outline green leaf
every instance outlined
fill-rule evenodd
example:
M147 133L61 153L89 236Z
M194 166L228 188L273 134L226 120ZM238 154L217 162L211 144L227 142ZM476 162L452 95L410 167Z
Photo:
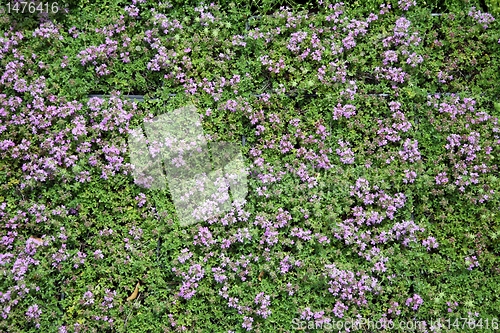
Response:
M493 105L494 103L494 107L496 111L500 112L500 103L498 102L494 102Z

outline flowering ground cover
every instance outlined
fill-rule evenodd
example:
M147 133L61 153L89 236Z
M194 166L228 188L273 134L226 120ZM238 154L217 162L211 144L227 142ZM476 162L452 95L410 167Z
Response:
M500 328L500 183L498 165L500 146L500 25L479 3L446 1L448 11L432 16L435 6L410 0L337 3L319 1L313 6L272 6L272 1L251 5L200 3L194 5L138 0L116 1L60 5L57 13L39 14L8 13L2 4L0 47L0 215L2 231L0 245L0 332L14 332L340 332L493 332ZM220 196L231 208L186 226L174 203L177 189L151 186L156 179L135 177L130 138L153 124L158 117L188 106L195 109L209 147L223 141L238 146L245 161L248 191L244 200ZM173 143L150 139L141 154L146 158L158 156ZM181 166L194 149L178 144L176 160L163 161ZM225 193L235 185L222 182L218 191ZM126 95L145 95L139 101Z

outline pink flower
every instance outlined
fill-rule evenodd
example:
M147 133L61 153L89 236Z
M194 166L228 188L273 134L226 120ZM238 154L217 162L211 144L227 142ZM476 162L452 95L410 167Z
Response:
M138 203L137 202L138 207L143 207L145 205L146 201L146 195L144 193L140 193L139 195L135 197L135 199Z
M447 176L446 172L440 172L435 178L435 180L437 185L444 184L448 183L449 179L445 176Z
M413 305L412 309L416 311L423 303L423 299L417 294L414 294L413 297L408 298L406 301L406 305L409 306Z

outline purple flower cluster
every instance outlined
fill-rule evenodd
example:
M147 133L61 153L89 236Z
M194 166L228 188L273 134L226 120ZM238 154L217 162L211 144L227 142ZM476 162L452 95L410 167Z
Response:
M282 258L284 259L280 261L280 273L283 274L287 273L292 267L292 265L289 260L290 258L289 256L285 256L285 258Z
M218 21L218 18L214 17L214 15L210 12L205 12L205 11L213 8L213 9L217 10L218 7L214 4L216 3L212 3L209 5L202 5L194 9L195 11L200 13L199 21L202 26L209 26L209 24Z
M104 256L101 250L95 250L93 254L95 259L97 260L99 259L103 259L104 257Z
M171 33L175 32L176 29L181 30L183 29L183 27L179 21L175 19L172 19L168 18L165 14L157 13L159 14L154 14L153 19L153 25L157 25L160 26L164 34L167 35Z
M132 226L132 227L129 231L129 235L133 236L134 238L134 240L140 240L143 234L143 230L140 228L136 226Z
M39 328L40 326L39 322L39 318L42 313L42 311L37 304L36 304L29 306L28 309L25 314L28 319L28 321L35 321L36 323L36 327Z
M408 51L404 50L401 52L404 56L405 55L408 57L406 61L406 63L410 65L411 67L415 67L419 64L423 62L423 57L414 52L410 54Z
M412 306L412 309L416 311L423 303L423 300L420 295L416 294L413 295L413 296L407 299L405 304L409 307Z
M353 164L354 162L354 152L349 148L350 144L349 142L345 142L339 139L338 143L342 149L336 149L337 154L340 156L340 161L345 164Z
M137 202L138 207L143 207L146 203L146 195L144 193L140 193L139 195L135 197L135 199Z
M447 311L450 313L454 311L453 310L457 308L459 304L455 301L456 302L446 302L446 303L448 307Z
M399 8L404 11L408 11L410 7L418 5L416 4L418 3L414 0L399 0L398 3Z
M79 266L84 264L85 263L85 259L87 256L88 255L80 251L79 250L73 258L74 265L73 266L74 269L78 268Z
M110 309L114 307L114 300L117 294L117 292L106 288L104 292L103 300L100 304L101 309L103 312L107 312Z
M296 237L305 241L311 240L312 238L311 233L312 235L312 231L310 230L304 230L301 228L294 227L290 233L290 235Z
M481 24L484 29L488 28L490 23L491 23L496 20L495 19L492 15L488 13L484 13L479 10L476 10L476 7L472 7L470 11L468 12L468 16L472 17L479 24Z
M339 102L335 108L334 106L333 119L337 120L341 117L345 117L348 119L355 115L356 115L356 108L355 106L350 104L342 105Z
M392 50L387 50L389 51L385 51L384 54L383 65L386 66L390 63L397 63L398 61L398 56L396 51Z
M270 296L265 294L263 291L256 296L254 300L255 304L260 305L260 309L256 310L256 314L260 316L265 319L266 318L270 315L271 315L271 311L267 308L271 305Z
M343 39L342 38L342 43L345 49L348 50L353 48L357 45L355 40L354 35L353 33L349 33L348 36Z
M443 185L448 183L449 179L447 177L447 173L445 172L440 172L435 178L436 184L439 185Z
M194 240L193 243L194 245L198 245L202 244L206 247L210 247L211 245L216 243L216 242L213 238L212 234L208 228L206 227L201 227L201 225L198 229L198 234L194 236Z
M418 146L418 141L416 140L406 139L403 145L403 149L399 151L399 156L400 156L402 160L412 162L412 163L420 160L421 158L420 151L419 153Z
M134 18L138 18L140 10L134 5L129 5L131 6L125 6L124 10L127 12L130 17Z
M159 71L163 69L168 69L176 65L177 54L174 50L165 48L164 46L160 46L157 50L158 53L148 62L147 66L148 70L155 71ZM183 82L187 82L184 79ZM182 77L179 78L182 79Z
M192 264L194 265L190 266L187 273L183 272L179 272L174 266L172 269L177 275L182 275L183 279L182 285L178 294L181 297L185 299L189 299L193 297L196 293L196 288L198 287L198 283L204 276L205 272L201 265L197 264Z
M464 258L467 266L468 265L467 269L470 270L471 270L476 267L479 267L479 261L478 261L476 256L468 256Z
M251 331L253 326L252 324L254 320L252 317L250 317L244 316L243 319L242 327L246 329L247 331Z
M417 174L415 171L406 169L408 170L404 170L404 174L403 183L406 184L410 183L414 183L415 180L417 176Z
M308 35L307 32L298 31L291 34L291 37L287 46L288 49L292 52L296 54L299 54L301 50L300 45L302 43L305 41Z
M260 60L263 66L270 66L266 68L268 69L268 71L278 74L281 71L285 69L285 63L283 58L281 58L277 61L273 61L271 58L270 60L268 55L260 57Z
M330 318L325 316L325 311L319 311L313 312L310 307L306 307L301 313L300 315L300 319L308 321L313 320L317 326L321 325L332 322ZM337 304L340 302L337 302L336 306L337 308ZM335 310L334 308L334 312L336 312Z
M444 102L439 104L439 113L446 113L451 115L451 119L456 119L456 115L463 115L467 112L474 112L475 108L476 101L471 98L463 98L463 102L461 104L459 96L452 96L452 103L448 103ZM430 105L432 104L432 97L430 96L427 98L431 99L427 104ZM438 105L434 104L435 108Z
M178 261L183 264L184 263L193 256L193 253L187 248L185 248L181 250L181 254L178 257Z
M95 300L94 295L89 289L88 291L84 293L82 302L83 301L84 302L83 305L87 305L86 306L94 304Z
M40 37L45 39L54 38L59 40L63 40L64 38L60 33L58 27L55 26L53 22L47 22L41 24L40 27L36 28L33 33L33 37Z
M215 281L218 283L223 283L228 279L227 275L223 274L226 271L219 267L213 267L212 270L212 272L214 276Z
M431 251L431 249L435 249L438 248L439 244L435 238L431 236L427 237L429 238L423 240L422 243L422 245L426 247L427 251Z
M121 15L117 18L116 23L114 23L109 25L102 28L96 28L94 32L102 34L103 36L112 37L116 34L118 34L124 31L125 29L125 22L124 17L125 16ZM124 44L124 47L128 45Z
M338 297L344 302L362 306L367 304L366 293L370 292L377 294L380 289L377 279L366 275L363 275L359 272L355 273L351 271L338 269L334 264L330 265L326 265L325 268L327 271L327 277L331 280L328 282L329 286L328 291L334 296ZM356 278L357 275L359 279Z
M91 46L79 52L77 56L80 60L81 64L84 66L90 63L96 65L100 62L104 62L108 60L117 56L118 42L107 37L105 43L98 46Z
M442 83L446 83L454 79L453 75L450 75L442 71L439 71L437 75L438 81L438 82Z
M387 310L387 313L391 315L392 314L396 315L397 316L401 314L401 310L398 308L400 307L398 302L394 301L392 301L390 302L390 306Z
M404 83L405 81L409 76L406 72L403 71L403 69L395 67L389 67L385 68L375 67L374 71L375 71L377 80L378 79L386 79L395 83Z
M54 254L52 256L52 261L53 259L52 266L60 270L62 269L61 263L66 260L69 256L66 249L66 244L62 244L60 249Z
M351 19L350 23L345 27L342 29L344 32L349 31L349 37L351 34L354 38L355 37L359 35L365 36L368 31L367 29L369 25L368 22L362 21L355 19Z
M14 276L14 280L16 281L20 281L24 279L24 277L27 272L30 265L37 265L41 262L38 260L33 259L31 255L28 253L21 253L16 260L13 265L11 272ZM27 244L27 248L31 247L35 252L34 248L31 244ZM34 254L34 252L31 253Z
M409 246L409 243L412 242L417 243L417 239L416 232L424 232L425 230L423 227L419 226L413 221L403 221L395 224L394 225L391 230L394 234L396 240L404 239L402 243L404 246ZM426 245L428 244L424 244L424 246Z

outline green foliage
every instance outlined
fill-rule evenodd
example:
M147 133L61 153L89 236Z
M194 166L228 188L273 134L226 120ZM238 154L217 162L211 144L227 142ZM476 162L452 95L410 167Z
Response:
M2 31L0 64L3 68L0 99L0 154L0 218L3 224L0 264L0 312L5 314L0 330L10 332L62 331L101 332L174 332L184 327L188 332L243 332L243 316L253 317L253 331L270 332L289 331L306 308L337 320L332 308L341 301L349 305L343 318L391 318L397 322L467 317L477 311L484 320L499 317L500 230L498 156L499 79L500 52L498 20L486 27L468 11L480 2L432 0L403 11L397 1L344 1L346 6L286 1L219 2L215 3L137 1L140 17L128 15L130 1L68 1L68 12L49 16L55 24L49 38L32 34L41 22L35 15L0 17ZM209 147L219 140L239 144L250 174L245 206L196 225L182 226L169 188L147 189L138 185L131 166L129 129L142 130L148 120L189 104L196 106ZM338 276L376 278L381 292L366 291L361 305L329 292L335 278L327 275L325 266L335 264ZM390 215L383 199L372 202L354 190L363 179L370 184L370 194L404 197L404 203ZM204 277L196 281L192 297L183 297L187 276L196 264L204 269ZM348 47L348 34L372 12L379 16L354 38L355 47ZM406 220L422 228L405 244L405 235L393 236ZM25 80L30 89L22 90L10 83L8 69L21 60L24 67L15 71L16 81ZM256 296L262 293L270 297L269 316L257 314ZM420 159L403 158L406 140L417 140ZM376 69L391 67L407 74L402 82L389 79ZM369 224L357 219L360 211L382 217L381 222ZM416 293L424 302L416 311L404 303ZM36 303L43 309L39 318L29 320L26 311ZM411 23L395 43L397 25L403 17ZM324 50L319 59L312 56L315 34ZM204 244L201 227L211 232L215 244ZM296 52L290 42L299 32L305 35ZM146 95L141 103L127 101L126 94ZM405 131L395 117L394 107L404 113ZM338 115L346 104L356 108L352 116ZM224 267L225 283L216 281L214 272ZM396 52L397 60L384 64L387 50ZM427 249L424 242L433 236L440 246ZM388 258L383 270L373 268L379 258ZM355 161L347 162L342 154L350 148ZM456 135L463 146L446 148ZM415 67L408 59L412 54L423 58ZM393 6L386 14L378 14L384 2ZM398 301L401 315L387 312ZM318 164L319 155L328 160L329 168ZM491 13L499 6L491 0L486 4ZM139 293L132 301L128 299L139 282ZM88 98L88 94L109 95L101 100ZM80 120L85 124L86 134L78 134ZM269 228L280 219L287 219L283 226ZM447 182L437 183L441 173L446 173ZM340 9L342 21L330 18ZM410 170L416 173L415 181L408 181ZM43 239L44 245L26 245ZM236 297L242 308L230 304ZM46 180L34 179L45 172ZM10 139L16 148L6 147ZM241 236L247 228L250 238Z
M498 17L499 14L500 16L500 1L496 0L485 0L486 5L489 13L490 13L496 17Z

